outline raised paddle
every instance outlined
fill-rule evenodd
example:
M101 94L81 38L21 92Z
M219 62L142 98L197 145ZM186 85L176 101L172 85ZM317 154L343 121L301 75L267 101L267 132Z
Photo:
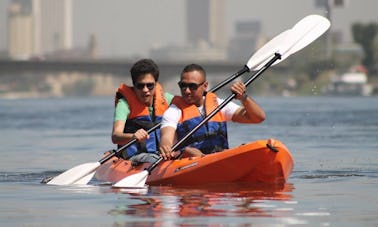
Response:
M330 24L329 20L321 16L317 15L310 15L305 17L295 24L292 28L285 31L276 36L267 43L256 52L252 56L244 67L221 83L214 87L210 92L215 92L226 84L240 76L246 72L260 69L268 62L270 58L274 53L279 52L282 48L286 51L281 57L281 59L279 59L272 64L273 65L277 64L296 52L302 49L311 43L321 35L329 28Z
M56 185L66 185L73 184L84 185L88 183L93 177L98 167L112 158L126 148L127 148L137 141L135 138L128 143L117 150L109 154L97 162L89 163L85 163L74 167L64 172L57 176L50 179L43 179L42 182L47 184ZM254 65L250 63L252 56L248 61L248 62L243 68L233 75L210 90L212 92L214 92L222 87L234 79L251 70L253 70ZM153 131L160 127L160 123L148 130L148 134ZM265 58L261 60L266 60ZM265 55L268 56L268 54Z
M305 17L295 24L292 28L285 31L275 37L256 52L249 62L249 63L254 65L261 64L255 67L258 69L264 66L269 60L266 56L269 50L276 49L278 53L282 53L281 59L277 60L273 65L277 64L296 52L302 49L311 43L325 32L330 26L329 20L321 16L317 15L310 15Z
M325 32L329 28L330 23L326 18L316 15L311 15L304 18L300 21L291 29L284 31L269 42L253 55L248 63L250 67L247 68L257 68L258 70L245 82L245 86L247 86L251 83L267 69L274 64L276 64L296 52L303 48L312 42ZM145 170L135 174L126 177L114 184L113 187L119 188L120 187L142 187L144 186L148 176L151 172L163 159L161 156L160 158ZM237 95L233 94L226 99L204 119L183 138L172 147L172 150L176 150L180 146L210 119L233 99Z

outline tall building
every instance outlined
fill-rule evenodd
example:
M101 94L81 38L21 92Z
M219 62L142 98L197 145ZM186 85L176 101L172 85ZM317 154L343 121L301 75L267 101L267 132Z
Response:
M222 48L226 47L227 43L227 35L225 27L225 4L224 0L187 0L187 36L189 44L197 45L204 41L213 47Z
M224 61L227 57L227 47L228 43L227 34L225 30L225 4L224 0L187 0L186 17L187 21L186 28L188 45L180 46L170 46L155 48L150 50L150 56L155 59L162 59L170 61L210 61Z
M32 56L42 56L49 53L60 50L72 49L72 0L11 0L8 12L8 53L11 58L29 58Z
M15 59L26 59L30 57L34 53L33 51L34 45L33 40L33 27L32 8L31 1L13 0L10 4L8 8L8 38L7 36L8 43L8 55Z
M44 54L59 50L64 50L72 48L72 0L33 0L33 14L35 22L35 49L36 53Z

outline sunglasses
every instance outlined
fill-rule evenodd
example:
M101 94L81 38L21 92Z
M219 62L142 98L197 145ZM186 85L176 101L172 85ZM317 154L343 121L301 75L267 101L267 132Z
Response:
M178 82L178 87L179 85L180 89L185 90L188 88L192 91L194 91L198 89L198 87L205 83L205 81L203 81L203 82L199 84L195 83L189 83L181 82L182 81Z
M133 85L139 90L143 90L146 86L148 90L151 90L155 88L155 83L137 83Z

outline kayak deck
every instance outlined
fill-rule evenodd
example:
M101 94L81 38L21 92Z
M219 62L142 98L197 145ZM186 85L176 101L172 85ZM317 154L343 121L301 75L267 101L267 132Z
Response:
M267 146L268 140L260 140L219 152L199 157L193 157L164 161L155 168L148 177L146 183L149 185L162 185L191 186L215 183L234 182L258 182L274 184L278 184L285 183L290 175L294 165L294 161L289 151L284 144L277 140L274 140L273 149ZM144 163L135 167L131 165L131 162L123 159L113 158L99 167L95 176L98 180L114 183L126 177L140 172L152 164L150 163Z

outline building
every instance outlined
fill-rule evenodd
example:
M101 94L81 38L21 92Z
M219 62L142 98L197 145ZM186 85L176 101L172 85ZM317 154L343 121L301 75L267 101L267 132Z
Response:
M72 4L71 0L33 0L33 14L35 21L35 28L36 52L42 54L43 54L58 50L63 50L72 48Z
M8 53L10 58L19 59L27 59L33 56L41 56L59 50L66 50L72 48L72 4L71 0L11 0L8 12Z
M226 47L227 43L227 33L225 29L225 4L224 0L187 0L187 16L186 14L187 22L187 38L189 43L193 45L203 42L207 42L210 46L215 47L222 48Z
M219 60L223 61L227 59L227 50L228 40L225 25L225 4L224 0L186 0L187 5L186 16L187 21L186 26L188 44L181 46L165 46L151 49L150 54L151 58L172 61L219 61Z
M31 1L27 1L13 0L10 4L8 11L8 55L15 59L28 59L34 53L33 24L32 9L32 5Z

